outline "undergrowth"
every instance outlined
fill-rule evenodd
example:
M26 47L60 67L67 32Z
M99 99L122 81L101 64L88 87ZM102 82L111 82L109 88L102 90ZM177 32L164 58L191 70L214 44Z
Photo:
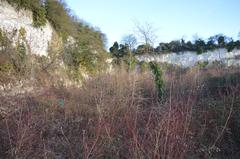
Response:
M118 70L116 74L104 74L88 80L84 82L82 88L53 88L45 89L44 93L40 95L21 97L1 97L0 105L3 106L11 105L11 111L1 117L0 122L0 156L3 158L101 158L131 158L135 159L144 158L195 159L210 159L239 158L239 148L240 144L239 129L240 99L239 84L233 84L226 85L227 91L211 84L208 79L207 73L202 72L199 76L202 76L201 80L195 78L195 73L188 72L179 78L175 76L164 77L165 81L165 94L162 100L165 102L159 102L158 93L158 89L155 84L155 78L152 74L147 72L140 74L126 72L122 70ZM214 94L207 92L206 88L216 89ZM219 75L213 75L216 77L223 78L218 71Z

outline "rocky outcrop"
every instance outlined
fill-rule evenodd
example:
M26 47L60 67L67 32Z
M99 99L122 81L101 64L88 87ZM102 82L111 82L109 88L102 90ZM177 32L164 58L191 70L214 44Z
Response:
M49 22L44 26L39 28L34 27L33 24L32 12L27 10L16 10L16 8L12 6L3 0L0 0L0 28L5 32L10 33L7 35L11 35L15 36L10 38L15 44L19 38L20 30L24 31L25 32L25 36L26 42L29 47L30 51L30 53L42 56L43 55L47 55L48 51L48 48L52 38L53 32L54 31Z
M227 65L227 66L238 65L240 66L240 60L236 58L240 56L240 50L234 50L230 52L229 52L225 49L216 49L218 50L210 51L206 52L199 55L195 52L191 52L173 53L166 54L160 55L146 55L136 56L137 60L140 61L150 62L153 61L161 63L167 63L177 65L183 67L191 67L195 65L200 62L208 62L209 64L214 62L217 61L221 62Z

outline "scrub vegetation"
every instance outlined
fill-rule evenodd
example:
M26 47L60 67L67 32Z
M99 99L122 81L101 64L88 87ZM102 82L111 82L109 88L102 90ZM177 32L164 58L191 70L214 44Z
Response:
M164 74L164 94L159 101L159 90L155 83L155 77L149 72L141 73L127 72L123 70L119 70L113 74L103 74L96 77L83 83L83 88L49 88L41 95L34 95L23 97L16 96L11 98L1 97L1 106L7 106L11 105L11 111L1 116L0 123L0 155L4 158L137 158L158 158L185 159L191 158L200 159L230 158L235 159L239 158L240 137L239 132L240 96L239 73L230 73L234 71L219 71L216 67L207 71L203 70L198 71L198 78L192 69L184 73L169 75Z
M0 29L0 158L9 158L26 159L31 158L116 159L240 159L240 72L237 66L226 67L217 63L206 67L207 63L200 63L196 66L189 68L181 68L173 65L142 62L138 62L134 56L138 54L195 51L201 53L207 50L226 48L230 51L235 48L239 48L239 41L234 41L222 35L211 37L207 43L201 39L197 39L194 44L183 40L160 44L158 48L153 47L154 37L150 26L144 28L139 25L137 29L143 42L139 45L134 35L127 35L121 45L116 41L107 53L106 48L106 37L99 29L92 27L74 16L63 1L53 0L7 0L11 5L15 5L17 9L27 9L33 11L33 18L35 27L43 27L48 20L56 30L56 34L60 37L62 46L58 50L52 45L49 49L49 56L36 56L29 53L30 48L24 40L26 32L23 27L17 32L21 35L14 46L10 34ZM24 79L31 80L35 83L32 91L20 94L8 94L4 86L14 81L20 81ZM61 80L76 81L75 85L63 85ZM110 71L106 71L109 66L113 67ZM86 73L89 78L83 78Z

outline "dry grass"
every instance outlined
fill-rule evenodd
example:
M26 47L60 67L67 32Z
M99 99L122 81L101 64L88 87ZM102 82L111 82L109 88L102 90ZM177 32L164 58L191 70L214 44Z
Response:
M70 89L58 88L53 88L46 90L45 94L37 97L16 98L14 105L18 108L0 121L0 158L82 158L86 159L90 158L153 159L217 158L227 158L223 155L230 155L237 158L238 142L229 140L240 139L236 136L238 132L236 124L238 115L234 112L239 112L240 102L239 86L233 86L227 94L220 91L218 95L213 97L201 95L204 93L202 85L204 80L199 80L194 73L190 72L180 77L170 76L167 79L165 96L163 100L159 102L153 78L151 74L147 73L142 74L130 73L121 70L114 74L106 74L87 81L83 85L81 89L74 88ZM231 144L232 153L228 148ZM10 104L5 101L5 105Z

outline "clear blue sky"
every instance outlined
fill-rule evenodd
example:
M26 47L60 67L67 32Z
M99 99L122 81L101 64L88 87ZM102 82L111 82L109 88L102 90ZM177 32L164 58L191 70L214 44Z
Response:
M240 0L65 0L68 5L78 17L90 23L91 25L99 27L103 33L107 35L109 46L115 41L121 41L123 36L132 32L134 25L134 21L138 21L141 23L148 22L158 29L157 34L159 42L164 40L164 42L177 39L184 37L187 39L192 39L193 35L196 34L205 39L212 35L220 33L230 36L236 39L238 34L240 31Z

